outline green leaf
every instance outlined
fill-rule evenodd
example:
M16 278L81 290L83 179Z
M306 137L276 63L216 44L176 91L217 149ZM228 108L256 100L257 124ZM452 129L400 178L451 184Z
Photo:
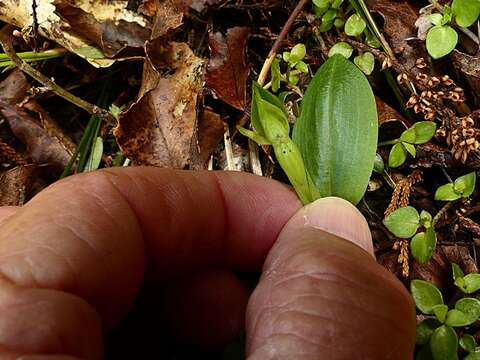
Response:
M394 168L401 166L405 161L407 156L407 151L405 147L404 147L402 143L396 143L392 148L390 152L388 161L389 167Z
M384 223L388 230L393 233L397 237L406 239L412 237L416 232L420 224L420 218L417 210L410 206L406 206L408 207L403 207L396 210L385 218Z
M435 329L441 325L437 320L433 319L427 319L423 321L416 327L416 344L419 345L424 345L428 343Z
M271 143L266 139L260 135L256 132L249 130L239 126L237 126L237 129L242 135L247 137L254 141L259 145L271 145Z
M461 311L460 311L456 309L451 309L447 314L447 316L445 320L445 324L454 327L461 327L466 326L472 323L467 315Z
M410 153L412 157L416 158L416 149L414 145L407 143L402 143L403 147L404 146L408 153Z
M423 144L431 140L432 138L435 134L437 127L435 123L431 121L422 121L415 123L412 127L415 132L415 139L413 143L416 144Z
M461 198L461 195L456 193L454 190L454 185L453 183L450 183L443 185L438 188L435 193L435 200L446 201L453 201L458 199Z
M433 314L433 308L434 306L443 304L443 298L441 292L432 284L428 282L421 280L412 280L410 286L410 290L413 298L417 307L422 313L427 314Z
M472 172L468 174L460 177L455 180L454 185L454 190L457 194L461 194L463 198L464 197L469 197L473 192L475 188L476 180L476 172Z
M456 302L455 306L455 310L462 312L467 318L467 324L461 326L469 325L479 319L480 313L480 300L473 298L462 298Z
M480 360L480 349L476 349L475 351L471 352L465 357L464 356L464 360Z
M258 108L258 104L259 100L264 100L269 103L276 106L280 109L286 114L283 104L280 99L266 90L261 87L257 82L253 82L252 89L253 94L251 114L251 121L256 131L260 136L265 137L265 133L260 118Z
M442 25L443 15L439 13L435 13L430 15L429 14L428 18L433 25Z
M103 152L103 139L100 137L96 137L92 144L92 146L90 154L84 169L85 172L97 170L99 167L101 163Z
M293 67L301 60L306 56L306 48L304 44L296 44L292 49L289 56L287 61L288 61L291 67Z
M323 7L329 7L331 3L331 0L312 0L313 4L318 7L322 8Z
M418 351L415 357L415 360L433 360L433 356L430 349L430 344L425 344L427 345L422 346L420 350L421 351Z
M462 278L465 276L464 273L458 264L454 263L451 263L453 276L453 280L455 281L460 278Z
M458 340L456 332L451 327L446 325L442 325L433 332L430 342L430 346L431 350L434 360L457 360L458 358L457 352L458 344Z
M470 294L480 290L480 274L476 273L472 273L463 277L463 289L464 287L466 293Z
M342 4L344 0L333 0L332 4L332 8L337 9L339 9Z
M451 27L447 25L439 26L438 25L431 28L427 34L426 45L428 52L434 59L438 59L447 55L455 48L458 42L458 35L456 31Z
M415 129L413 126L408 129L404 131L401 135L400 140L407 143L414 144L416 139L416 134Z
M445 5L443 9L443 17L441 25L445 25L451 22L453 18L453 13L452 9L449 5Z
M468 352L472 352L475 351L476 347L476 343L475 339L472 335L468 334L465 334L460 338L459 343L462 348L463 349Z
M361 16L357 14L352 14L347 20L345 24L345 29L344 27L345 33L349 36L356 37L362 34L366 27L366 23Z
M453 0L452 5L452 12L455 18L456 23L461 27L467 28L474 24L477 20L480 15L480 2L477 0Z
M382 174L384 171L385 167L384 162L381 156L377 153L374 162L374 166L373 170L377 173Z
M272 90L273 92L277 92L280 88L281 78L280 61L276 58L275 58L272 63L271 68L271 76Z
M412 254L417 262L421 264L425 264L429 261L435 250L437 240L435 230L430 226L425 233L419 233L415 235L410 244Z
M432 216L428 211L424 210L422 210L420 214L420 223L426 228L427 228L431 227L432 219L433 221Z
M365 53L354 58L354 62L364 74L369 75L373 72L375 64L375 59L372 53L368 52Z
M105 56L101 49L91 46L87 46L89 47L84 47L75 49L73 50L74 52L82 57L90 59L101 59L105 58Z
M328 54L328 57L331 57L337 54L339 54L343 56L348 59L349 58L350 58L353 52L353 47L349 44L345 42L340 42L333 45Z
M301 113L295 125L293 132L293 139L300 149L309 173L322 196L339 196L356 205L361 199L366 189L371 175L376 154L378 131L378 124L375 100L372 90L365 76L360 72L356 66L342 56L337 54L328 59L321 67L310 83L301 104Z
M296 69L306 74L309 72L308 67L308 66L305 62L301 61L300 60L297 64L296 62L295 69Z
M344 20L340 18L336 18L333 24L337 29L342 29L344 27L345 23L345 21Z
M443 304L439 304L441 305L437 305L432 308L433 312L440 323L444 323L448 312L448 306Z

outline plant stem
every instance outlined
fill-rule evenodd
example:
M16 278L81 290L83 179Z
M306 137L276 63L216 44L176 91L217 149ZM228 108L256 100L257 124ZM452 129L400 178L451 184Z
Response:
M455 202L453 201L451 201L444 205L440 210L435 216L432 221L432 227L434 228L437 223L448 210L452 207Z
M396 144L400 142L400 139L396 139L392 140L386 141L379 143L378 142L378 147L383 146L392 145Z
M13 62L18 68L55 93L66 100L90 113L105 119L110 122L114 120L109 112L78 97L67 91L21 59L17 54L13 46L11 39L11 35L13 27L7 24L0 32L0 43L5 53Z
M272 63L276 55L295 20L306 5L309 0L300 0L295 8L289 17L277 38L272 47L264 63L258 78L257 82L263 86L266 80Z

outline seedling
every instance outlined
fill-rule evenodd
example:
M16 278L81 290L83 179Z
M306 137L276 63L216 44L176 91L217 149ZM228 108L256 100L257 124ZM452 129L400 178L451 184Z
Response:
M465 275L460 267L456 264L452 262L452 268L454 283L461 291L467 294L471 294L477 292L480 288L480 274L476 273L472 273L467 275Z
M281 71L280 61L276 58L273 60L271 68L271 81L272 91L276 92L280 89L282 81L294 86L296 86L299 80L298 75L302 73L307 74L309 73L308 65L303 60L306 55L306 49L304 44L297 44L292 48L291 52L284 52L282 58L287 64L287 70L284 75Z
M417 359L423 359L432 358L435 360L454 359L458 359L458 351L459 339L457 333L454 328L469 326L479 319L480 315L480 300L473 298L467 297L459 299L455 304L453 310L444 304L443 298L441 292L431 283L421 280L413 280L410 285L411 294L419 311L429 317L417 326L417 331L416 344L423 346L417 355ZM464 334L460 339L460 346L471 353L470 359L475 359L476 353L476 344L470 335Z
M461 28L467 28L474 24L478 19L480 15L480 2L477 0L453 0L450 6L444 5L442 13L435 13L429 16L429 19L433 25L427 34L426 43L427 49L429 53L434 59L438 59L451 53L458 43L458 32L453 28L454 23Z
M398 209L385 218L384 223L388 230L398 237L404 239L411 239L410 246L412 254L416 261L422 264L428 263L435 250L437 239L436 233L434 229L435 224L430 213L424 210L419 214L415 207L407 206ZM424 228L423 232L417 233L417 232L420 227Z
M440 186L436 191L435 196L435 200L448 201L453 201L457 200L461 198L468 198L473 192L475 188L476 180L476 174L477 173L473 172L466 175L462 176L458 178L453 182Z
M365 192L371 175L376 154L378 130L378 124L375 101L370 85L364 75L350 62L340 55L334 55L323 64L308 86L301 104L300 116L297 120L293 132L292 141L286 110L281 99L254 83L251 116L251 122L255 131L239 128L241 133L261 145L272 145L277 159L303 202L308 203L321 196L339 196L355 204L359 202Z
M408 153L415 158L416 156L416 149L414 145L424 144L431 140L436 131L436 124L430 121L421 121L423 122L418 122L401 134L400 138L393 140L380 143L379 146L390 145L394 145L390 152L388 162L389 167L394 168L403 165L407 158Z

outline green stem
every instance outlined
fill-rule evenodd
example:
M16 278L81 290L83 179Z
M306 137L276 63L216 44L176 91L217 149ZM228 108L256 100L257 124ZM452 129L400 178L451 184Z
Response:
M400 142L400 139L393 139L395 140L391 140L378 143L378 147L390 145L392 145L396 144Z

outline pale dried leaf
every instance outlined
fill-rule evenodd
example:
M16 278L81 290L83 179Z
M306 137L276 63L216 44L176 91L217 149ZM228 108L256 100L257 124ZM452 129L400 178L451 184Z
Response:
M33 183L33 174L36 167L29 165L27 166L18 166L14 168L0 172L0 206L20 206L25 203L27 194L29 193Z

